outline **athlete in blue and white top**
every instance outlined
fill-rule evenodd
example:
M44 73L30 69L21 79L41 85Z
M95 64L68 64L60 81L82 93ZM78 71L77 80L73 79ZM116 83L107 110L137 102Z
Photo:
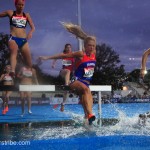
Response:
M25 0L15 0L15 5L16 9L15 11L11 10L3 11L5 12L0 13L0 17L9 17L10 21L10 38L8 44L10 51L11 56L10 54L11 71L11 74L14 78L15 74L15 70L17 62L16 56L17 58L18 48L22 52L24 59L29 67L32 67L32 61L31 57L30 50L27 40L31 38L32 38L32 33L33 33L35 29L34 24L29 14L30 13L24 13L23 11L25 4ZM25 29L28 22L29 24L31 29L27 35Z
M93 75L96 62L95 54L93 53L90 55L88 55L85 51L83 54L83 58L78 60L78 62L77 60L75 64L76 68L75 75L73 76L76 76L72 79L78 80L88 86L89 86L90 82L92 79Z

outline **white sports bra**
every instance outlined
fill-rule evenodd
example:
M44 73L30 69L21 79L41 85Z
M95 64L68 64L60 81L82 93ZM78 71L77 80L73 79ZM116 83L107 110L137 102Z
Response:
M6 81L13 81L12 77L10 75L6 74L5 73L3 80Z
M22 71L22 75L25 77L32 77L32 70L26 69L28 68L23 67Z

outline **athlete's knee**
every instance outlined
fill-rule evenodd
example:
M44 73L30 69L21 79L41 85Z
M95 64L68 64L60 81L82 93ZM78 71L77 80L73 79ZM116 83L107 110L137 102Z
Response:
M89 94L90 92L89 88L87 86L83 86L85 87L82 87L82 93L85 94Z

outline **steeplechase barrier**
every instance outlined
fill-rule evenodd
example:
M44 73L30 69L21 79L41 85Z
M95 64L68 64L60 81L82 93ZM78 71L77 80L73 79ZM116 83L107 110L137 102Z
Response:
M37 91L35 92L40 91L40 92L43 91L50 91L48 92L62 91L69 90L69 87L68 86L64 86L48 85L29 85L31 86L27 85L19 85L19 91ZM102 100L101 97L101 92L107 91L111 91L112 89L111 85L90 85L89 87L91 91L99 92L98 93L98 115L99 125L101 126L102 123L101 118L102 118L101 115L102 114L101 101Z
M70 91L69 86L52 85L20 85L16 86L0 86L0 90L3 91L9 90L12 91L23 91L40 92L55 92L59 93L57 92L63 93L63 91ZM90 85L89 87L91 91L99 92L98 93L98 117L100 127L101 125L101 121L102 123L101 118L102 118L101 116L102 112L101 103L102 98L101 98L102 93L100 92L104 92L109 91L111 92L112 88L111 85Z

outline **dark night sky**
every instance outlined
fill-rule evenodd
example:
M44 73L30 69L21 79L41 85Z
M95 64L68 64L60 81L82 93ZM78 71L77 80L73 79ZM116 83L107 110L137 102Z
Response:
M81 0L81 12L82 28L89 34L97 36L97 44L105 43L113 48L120 56L121 64L124 64L126 71L130 71L136 68L140 68L141 58L144 51L150 47L150 14L149 16L150 8L150 1L148 0L88 0ZM74 51L78 50L78 43L76 39L61 26L60 21L69 22L76 24L78 19L77 12L77 0L26 0L25 12L29 12L35 25L36 29L34 33L32 38L29 42L32 54L35 58L40 55L51 55L62 51L66 43L71 43ZM49 72L53 74L58 74L61 67L60 63L57 63L56 69L51 69L51 61L46 61L41 66L44 71ZM15 9L14 5L13 0L0 0L0 12L10 9ZM9 22L8 18L0 18L0 32L9 33ZM150 66L148 63L147 68Z

